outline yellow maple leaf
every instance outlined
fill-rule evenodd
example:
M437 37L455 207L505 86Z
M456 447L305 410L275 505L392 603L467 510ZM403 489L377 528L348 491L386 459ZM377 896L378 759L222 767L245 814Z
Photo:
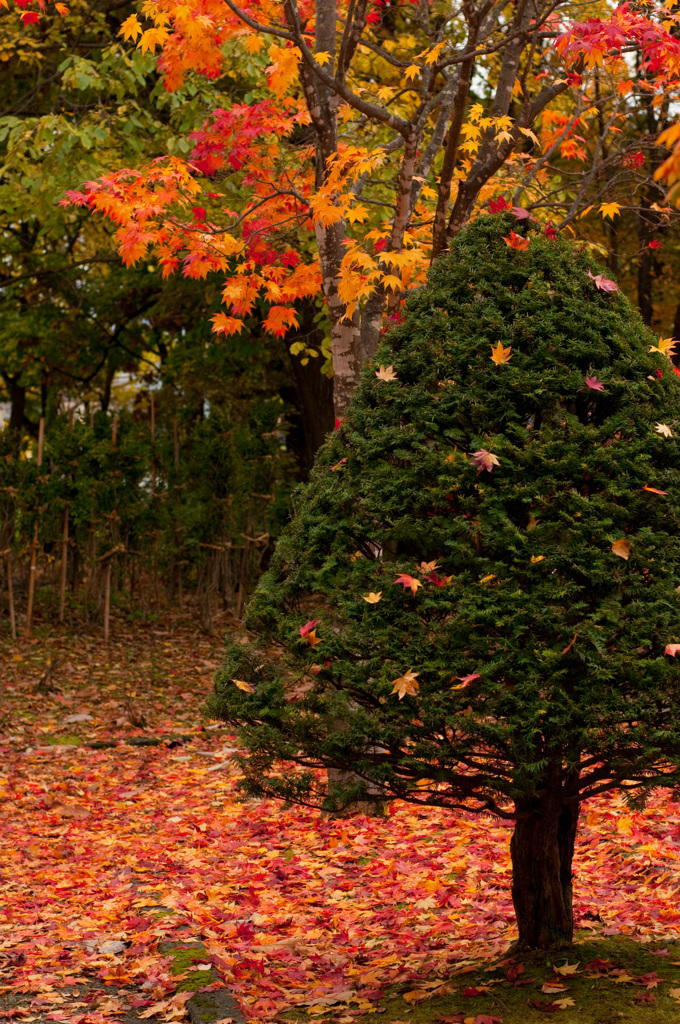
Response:
M323 51L314 54L314 57L317 63L324 67L331 59L330 53Z
M162 46L169 36L168 30L158 27L154 27L143 32L138 45L143 55L146 51L155 51L156 46Z
M535 134L531 129L524 127L519 127L520 132L533 141L537 144L539 144L539 140Z
M659 434L665 437L672 437L673 435L671 429L665 424L657 423L655 427L655 431Z
M424 52L418 55L420 57L424 57L425 62L430 65L437 61L443 48L446 46L447 40L443 40L434 46L428 55Z
M132 14L121 24L120 31L123 36L124 41L130 39L135 42L137 38L142 32L142 28L135 14Z
M407 67L404 73L404 77L408 80L413 80L417 78L421 73L421 68L417 65L411 65Z
M362 599L366 602L370 604L377 604L381 599L382 595L382 591L380 592L370 592L366 595L364 595Z
M393 680L393 685L392 694L397 693L400 701L406 694L415 695L419 692L419 684L417 680L418 673L410 669L403 676Z
M531 564L534 564L539 562L545 559L545 555L539 555L537 556L531 556Z
M678 344L678 341L672 338L661 338L656 346L650 346L649 351L652 352L658 352L669 357L674 353L675 346Z
M253 691L253 686L247 682L242 680L237 679L233 679L232 682L241 690L245 692L252 693Z
M608 217L612 219L618 214L621 208L621 204L614 202L601 204L599 211L602 215L603 219Z
M507 364L512 357L511 346L504 347L500 341L496 346L491 346L491 360L496 364Z
M554 966L554 971L563 977L570 976L580 973L578 969L580 961L572 965L570 965L567 960L563 966Z
M323 642L322 638L316 637L316 630L314 629L306 634L304 638L309 645L314 649L319 643Z
M387 367L381 365L378 371L375 372L375 377L382 381L392 381L398 379L397 375L391 365Z
M411 1004L415 1004L429 998L430 993L423 989L415 989L404 994L403 999Z

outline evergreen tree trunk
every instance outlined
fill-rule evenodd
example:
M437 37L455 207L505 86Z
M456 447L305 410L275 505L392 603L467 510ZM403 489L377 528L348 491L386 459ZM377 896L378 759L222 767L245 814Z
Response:
M564 804L564 790L559 786L536 799L516 802L518 817L511 843L511 855L513 870L512 895L519 930L518 949L551 949L562 948L571 945L573 934L572 893L572 864L579 812L579 803Z

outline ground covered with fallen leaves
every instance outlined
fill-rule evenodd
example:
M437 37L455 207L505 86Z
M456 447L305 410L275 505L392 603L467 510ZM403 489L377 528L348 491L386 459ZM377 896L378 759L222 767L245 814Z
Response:
M413 1020L502 1021L503 996L493 999L495 982L517 990L537 1022L554 1011L569 1019L571 971L538 977L502 955L515 935L509 885L508 826L491 819L391 805L387 817L328 821L312 810L236 800L235 739L226 729L202 719L199 710L220 657L220 644L179 621L143 628L118 626L116 640L105 649L97 637L51 634L0 645L0 1018L90 1024L144 1020L182 1020L191 990L227 985L249 1021L270 1020L294 1010L296 1019L347 1021L381 1011L387 1021L413 1009ZM594 800L584 812L575 865L575 911L580 938L612 943L630 936L658 957L659 973L589 953L576 971L619 989L627 985L630 1005L648 1005L651 1020L652 1005L663 998L679 1014L680 971L672 959L680 928L680 806L660 791L643 811L631 811L618 796ZM177 972L176 962L161 950L168 940L202 942L206 952ZM448 1011L423 1018L423 1006L439 1006L446 995Z

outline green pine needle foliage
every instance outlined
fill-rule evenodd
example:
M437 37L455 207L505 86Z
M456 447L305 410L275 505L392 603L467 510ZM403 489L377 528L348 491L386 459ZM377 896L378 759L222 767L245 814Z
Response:
M372 366L367 366L345 421L321 449L314 475L296 499L295 513L248 608L246 626L255 639L248 645L231 645L206 709L212 716L239 726L250 754L241 760L246 792L330 806L387 795L423 803L500 811L539 792L548 778L576 787L582 798L627 780L641 789L673 779L680 746L680 684L678 667L664 647L680 638L680 448L680 381L666 355L649 351L658 342L623 295L600 290L590 276L601 273L584 249L565 239L553 240L506 214L476 219L433 266L426 287L414 292ZM354 771L327 796L324 768ZM531 237L528 251L515 251L503 242L511 229ZM393 682L412 671L418 691L400 697ZM499 343L512 348L509 363L495 364L490 350ZM394 580L403 573L423 583L414 593ZM397 379L385 382L375 375L380 364L393 366ZM472 454L483 450L499 462L487 471ZM611 549L622 538L631 544L627 560ZM307 621L319 619L312 636L299 634ZM363 596L380 592L379 603L369 604Z

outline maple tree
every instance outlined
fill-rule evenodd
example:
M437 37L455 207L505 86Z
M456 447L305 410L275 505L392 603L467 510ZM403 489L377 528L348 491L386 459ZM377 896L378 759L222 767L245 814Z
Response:
M194 149L188 162L175 155L144 167L111 173L68 195L71 202L100 211L116 223L122 258L131 264L153 252L168 274L180 266L188 277L222 274L225 311L213 316L214 330L228 334L244 330L244 317L260 307L265 329L282 337L299 325L299 304L323 293L330 337L316 346L294 341L300 352L333 361L336 415L341 418L357 382L362 363L374 353L384 312L397 316L403 292L422 282L431 257L440 253L485 200L501 193L565 225L594 207L611 220L621 208L621 195L607 184L614 179L630 196L630 212L641 211L646 233L658 214L648 212L658 197L647 189L655 167L645 155L652 144L634 123L640 108L666 119L678 84L677 15L661 4L649 4L642 13L625 6L576 22L567 3L519 3L511 10L495 0L462 3L459 8L330 0L239 5L231 0L203 0L200 4L153 0L123 25L124 34L145 52L160 47L159 63L170 91L180 87L189 73L219 77L225 65L258 58L262 74L248 101L214 109L192 135ZM638 58L636 85L631 87L630 52Z
M240 726L250 754L242 761L246 791L335 807L354 800L396 796L418 804L460 808L516 822L512 842L513 894L521 946L549 948L570 941L572 932L572 857L582 801L610 789L637 792L676 781L680 750L678 673L664 648L676 639L680 546L676 528L680 459L673 437L658 433L659 418L674 423L680 388L670 360L621 293L596 286L599 274L585 251L505 214L475 220L432 267L428 285L408 299L404 318L375 359L394 368L396 378L386 383L368 366L344 424L321 450L318 465L246 614L253 646L232 645L208 706L211 715ZM321 649L311 652L299 635L301 605L310 612ZM354 770L354 779L327 787L314 768ZM510 249L503 240L512 224L529 242L527 249ZM512 360L498 365L488 357L490 343L512 348ZM272 642L286 651L290 676L265 653ZM602 378L603 390L583 386L584 375ZM234 677L251 682L252 694L235 688ZM298 763L300 771L280 770L280 762ZM381 600L368 606L364 595L379 592Z

